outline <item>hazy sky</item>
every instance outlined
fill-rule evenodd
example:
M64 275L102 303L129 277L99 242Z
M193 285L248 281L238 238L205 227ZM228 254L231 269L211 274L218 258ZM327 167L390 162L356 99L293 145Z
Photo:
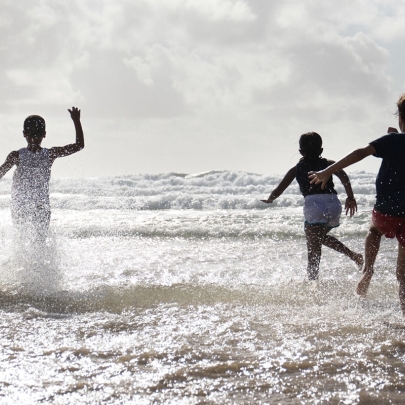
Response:
M72 0L3 0L0 18L1 40L0 118L1 122L0 161L12 150L24 146L21 130L26 115L41 114L47 121L46 147L63 145L74 141L74 128L66 109L73 105L81 108L87 146L84 151L55 163L53 173L58 177L173 172L192 173L214 169L238 170L259 173L283 173L298 161L298 138L303 132L318 131L324 139L324 156L336 159L384 134L388 126L397 126L394 115L396 99L405 91L405 2L401 0L342 0L335 2L316 0ZM353 169L375 171L380 163L378 159L371 157Z

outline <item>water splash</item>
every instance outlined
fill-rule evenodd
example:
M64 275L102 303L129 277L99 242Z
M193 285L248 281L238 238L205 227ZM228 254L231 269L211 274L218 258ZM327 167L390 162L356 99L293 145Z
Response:
M4 251L8 253L0 267L0 282L4 289L15 291L25 294L37 296L49 295L57 291L61 288L63 277L63 273L60 266L61 258L61 250L58 244L58 240L54 232L50 231L47 238L43 241L38 240L27 233L24 235L12 228L9 233L8 237L3 238L3 245Z

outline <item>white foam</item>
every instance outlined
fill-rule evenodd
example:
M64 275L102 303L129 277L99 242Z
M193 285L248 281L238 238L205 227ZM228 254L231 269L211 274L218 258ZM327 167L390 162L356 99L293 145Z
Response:
M52 208L80 210L105 209L163 210L172 209L265 209L269 207L259 200L266 198L279 182L283 176L219 170L213 170L194 174L171 173L153 174L145 174L99 178L69 179L52 179L50 184ZM354 192L358 201L371 207L374 202L375 190L375 174L360 172L350 176ZM275 203L271 206L302 206L302 197L295 181ZM11 186L10 179L0 181L0 209L9 207ZM338 179L335 184L337 190L344 199L344 190Z
M175 173L167 173L152 175L148 174L110 177L105 178L71 179L56 179L51 181L51 202L53 208L82 210L103 209L165 210L170 209L265 209L269 207L259 200L267 197L279 182L283 176L273 175L264 175L242 172L213 170L205 172L187 175ZM350 176L357 200L371 207L374 202L375 188L375 174L361 172ZM302 197L295 181L271 206L302 206ZM339 181L335 181L337 190L344 199L344 190ZM0 199L0 207L7 205L6 198ZM4 193L4 189L0 188L0 193Z
M21 292L36 295L50 294L60 289L62 284L63 274L59 264L61 257L60 249L58 248L57 239L51 231L45 243L39 243L25 238L17 237L14 231L9 229L3 248L6 253L3 257L3 261L0 267L0 280L3 285L10 285L17 289Z

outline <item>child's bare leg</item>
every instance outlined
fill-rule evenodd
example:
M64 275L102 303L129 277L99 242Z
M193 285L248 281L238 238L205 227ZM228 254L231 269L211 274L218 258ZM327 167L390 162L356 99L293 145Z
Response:
M356 253L351 250L336 238L332 236L328 235L325 235L322 244L340 253L342 253L348 257L356 263L360 271L362 268L364 263L363 256L362 254L358 253ZM329 229L327 232L331 231Z
M371 223L369 231L365 240L365 261L363 271L363 275L357 286L356 291L358 295L365 296L367 292L374 270L374 264L379 250L382 234L376 226L372 223Z
M318 279L321 254L322 241L326 231L325 227L318 225L306 225L305 228L306 239L307 243L308 261L307 271L309 280L316 280Z
M398 244L398 251L397 268L396 273L397 279L399 283L399 296L401 309L403 313L404 317L405 315L405 247L400 244Z

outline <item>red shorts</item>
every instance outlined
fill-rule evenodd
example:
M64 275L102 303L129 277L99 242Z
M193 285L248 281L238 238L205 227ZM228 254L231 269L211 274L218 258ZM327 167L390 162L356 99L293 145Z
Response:
M375 226L388 238L392 238L396 237L398 241L401 245L405 247L405 218L401 217L396 217L388 215L383 214L377 211L373 210L372 215L372 221Z

